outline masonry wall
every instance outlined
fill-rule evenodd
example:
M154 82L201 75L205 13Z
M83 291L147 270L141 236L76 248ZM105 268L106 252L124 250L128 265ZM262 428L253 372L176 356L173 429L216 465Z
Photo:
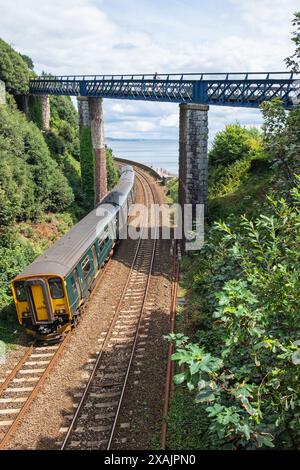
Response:
M47 131L48 130L50 129L50 100L49 95L39 95L39 99L41 104L42 120L42 129Z
M208 112L209 108L207 105L193 104L180 104L180 128L179 151L179 201L182 206L185 204L191 204L194 206L198 204L204 204L207 208L207 184L208 162L207 152L208 142Z
M94 98L78 97L78 105L80 132L80 155L82 182L84 194L87 202L90 207L97 205L100 201L107 193L106 150L105 152L104 131L103 100L100 98Z

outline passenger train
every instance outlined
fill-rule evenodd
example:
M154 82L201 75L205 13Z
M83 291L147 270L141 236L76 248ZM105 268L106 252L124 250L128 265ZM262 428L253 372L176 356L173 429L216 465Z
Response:
M120 237L120 231L126 229L129 206L134 203L135 195L134 189L135 175L132 166L124 166L121 170L120 180L110 193L103 199L98 207L93 210L60 239L48 249L12 281L12 289L18 317L19 323L25 327L27 332L39 339L56 339L75 322L82 306L87 299L95 284L95 280ZM99 212L99 208L105 209Z

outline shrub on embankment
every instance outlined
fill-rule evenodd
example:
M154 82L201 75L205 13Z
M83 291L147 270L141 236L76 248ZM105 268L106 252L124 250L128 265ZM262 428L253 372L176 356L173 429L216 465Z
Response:
M42 118L40 101L35 97L29 97L29 112L27 116L18 110L15 99L28 92L28 81L34 74L31 59L16 52L4 41L0 39L0 79L5 82L7 92L7 105L0 106L0 157L1 161L0 172L0 339L10 343L16 340L14 333L17 327L16 313L12 301L10 282L14 276L20 272L53 241L67 231L76 220L84 215L89 208L87 204L82 190L79 151L78 114L69 97L50 97L51 116L50 131L41 132ZM109 186L115 182L117 173L110 150L108 152L108 180Z
M246 143L241 146L240 158L231 158L219 164L216 152L210 166L209 191L209 218L206 228L205 245L201 252L186 257L183 262L182 285L189 293L189 304L178 312L178 335L172 338L176 346L175 360L179 365L175 379L177 387L169 416L169 448L207 448L211 449L298 448L300 443L299 423L300 415L300 389L299 350L300 262L299 254L300 238L300 181L296 174L299 169L300 153L300 110L299 105L286 116L281 104L276 101L263 105L264 120L263 135L258 134L254 152L245 153ZM232 148L232 131L227 128L217 143ZM238 131L239 136L248 134Z

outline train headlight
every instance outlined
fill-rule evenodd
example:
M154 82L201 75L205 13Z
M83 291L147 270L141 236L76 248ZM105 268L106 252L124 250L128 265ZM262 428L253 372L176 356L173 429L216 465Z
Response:
M59 310L55 310L55 314L65 314L66 312L66 310L64 309L57 309Z

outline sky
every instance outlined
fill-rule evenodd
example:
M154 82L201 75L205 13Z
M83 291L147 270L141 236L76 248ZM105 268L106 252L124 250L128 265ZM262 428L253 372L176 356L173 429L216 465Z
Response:
M221 72L282 71L286 70L284 59L294 51L291 39L293 13L300 9L298 0L96 0L0 0L0 36L20 52L28 55L33 59L37 73L45 71L55 75L78 74L122 74L145 73ZM178 138L179 113L177 104L137 102L106 99L104 103L106 136L117 138ZM210 143L215 133L236 120L245 126L261 125L261 116L259 110L211 106L209 113Z

